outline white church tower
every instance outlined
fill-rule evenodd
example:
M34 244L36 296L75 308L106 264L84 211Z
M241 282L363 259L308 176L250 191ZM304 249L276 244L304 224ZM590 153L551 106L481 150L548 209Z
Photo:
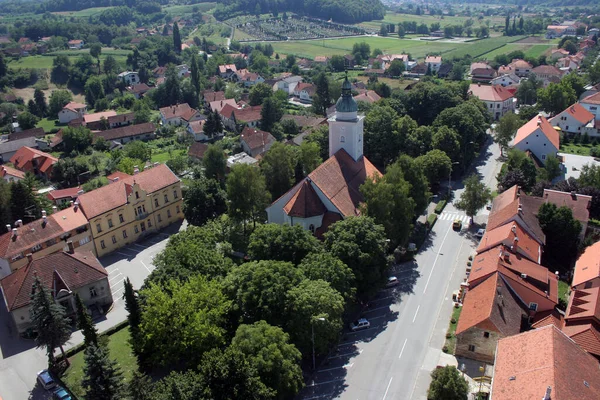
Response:
M338 150L343 149L357 162L363 155L363 135L364 115L358 116L358 106L352 95L351 85L346 75L342 88L342 93L340 98L336 104L336 115L328 119L329 127L329 156L334 155Z

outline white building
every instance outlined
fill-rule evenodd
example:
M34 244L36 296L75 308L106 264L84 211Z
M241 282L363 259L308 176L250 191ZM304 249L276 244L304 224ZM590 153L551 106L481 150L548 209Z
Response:
M292 96L297 85L302 81L303 77L299 76L292 75L292 76L287 77L282 80L278 82L274 85L274 91L281 90L285 91L289 96Z
M487 108L493 119L497 120L507 113L510 112L514 112L515 106L515 101L514 94L510 91L502 86L495 86L476 84L471 84L469 88L469 93L483 101L486 105Z
M580 101L580 103L583 107L594 115L596 120L600 120L600 92L591 95L587 97Z
M560 135L545 117L540 115L533 118L518 130L514 139L510 144L510 148L516 148L523 151L528 151L538 159L543 165L547 157L551 155L556 156L560 147Z
M75 119L82 118L87 111L87 107L85 104L73 102L69 102L68 104L64 106L62 110L58 113L59 123L66 124Z
M491 80L491 84L494 85L498 85L503 87L512 86L516 86L520 84L521 80L517 75L513 73L508 73L510 74L505 74L497 77Z
M126 71L119 74L118 77L129 86L140 83L138 72L130 71Z
M316 91L316 87L314 85L307 83L299 83L295 88L293 93L295 98L296 96L301 102L308 103L312 103L312 98Z
M584 129L589 123L594 121L594 115L580 104L576 102L574 105L570 106L565 110L550 120L551 124L555 127L559 127L564 132L580 135L585 134Z
M432 73L435 72L439 71L440 66L441 68L442 61L442 57L440 56L427 56L425 60L425 62L430 69Z

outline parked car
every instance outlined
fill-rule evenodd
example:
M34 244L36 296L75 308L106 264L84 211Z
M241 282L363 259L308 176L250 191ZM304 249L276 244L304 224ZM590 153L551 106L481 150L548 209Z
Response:
M455 219L453 222L452 228L455 230L460 231L462 228L462 220L458 219Z
M370 327L370 323L367 319L363 318L360 319L355 321L351 323L349 327L352 332L356 331L369 328Z
M399 282L398 278L394 276L390 276L388 279L386 286L387 287L391 287L395 286L399 284Z
M57 385L50 373L47 369L45 369L40 371L37 375L37 379L41 386L46 390L52 389L53 388Z
M476 232L475 236L479 238L482 238L485 233L485 229L480 229Z
M61 386L58 386L54 389L53 394L53 400L72 400L72 398L70 394L66 391L66 389Z

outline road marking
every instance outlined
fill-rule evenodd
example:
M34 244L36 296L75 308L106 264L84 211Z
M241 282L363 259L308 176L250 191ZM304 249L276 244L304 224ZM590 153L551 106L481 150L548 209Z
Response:
M425 294L429 283L435 268L436 264L441 253L440 252L444 244L447 237L451 230L451 228L449 227L446 234L445 235L439 248L435 259L431 270L424 289L423 294Z
M401 351L399 355L399 359L401 358L404 350L407 343L407 339L405 339L405 340L402 347Z
M152 272L151 271L146 265L143 261L140 260L140 263L146 268L148 272Z
M127 278L122 278L121 280L113 284L110 285L113 286L113 287L119 284L125 280Z
M115 294L116 294L125 288L124 287L123 285L121 288L120 286L120 288L116 290L111 292L111 293L113 296L114 298Z
M307 386L311 387L325 384L342 381L346 378L338 378L340 379L329 380L331 381L319 382L320 383L311 382L313 383Z
M120 252L114 252L114 253L122 255L127 257L131 257L132 255Z
M117 272L119 273L113 277L114 278L109 279L109 283L110 282L115 279L119 277L120 276L122 276L122 273L121 272Z
M318 369L317 373L330 371L339 369L346 368L350 369L354 364L355 363L349 363L351 364L346 364L342 366L325 369L319 370Z
M416 310L415 314L413 318L413 321L412 322L414 323L417 317L419 311L420 305L419 305Z
M391 377L384 395L382 400L385 400L389 390L391 383L393 379L393 377Z
M150 246L143 246L139 244L135 243L133 243L132 246L142 247L140 248L145 249L146 249Z

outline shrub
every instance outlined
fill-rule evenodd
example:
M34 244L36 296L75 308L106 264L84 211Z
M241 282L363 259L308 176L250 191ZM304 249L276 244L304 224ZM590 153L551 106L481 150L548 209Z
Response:
M467 262L467 266L471 266L473 264L470 262L471 261Z
M452 337L452 333L448 332L446 334L446 339L450 339Z
M589 144L590 142L590 138L588 134L586 133L585 133L582 138L581 143L584 144Z
M471 261L473 260L473 256L472 255L468 257L468 260Z
M590 150L590 156L595 157L600 157L600 147L596 146L597 147L592 147Z
M452 318L450 322L452 323L450 324L456 324L457 320L454 318Z
M442 350L444 353L448 353L448 346L444 346L442 349Z

